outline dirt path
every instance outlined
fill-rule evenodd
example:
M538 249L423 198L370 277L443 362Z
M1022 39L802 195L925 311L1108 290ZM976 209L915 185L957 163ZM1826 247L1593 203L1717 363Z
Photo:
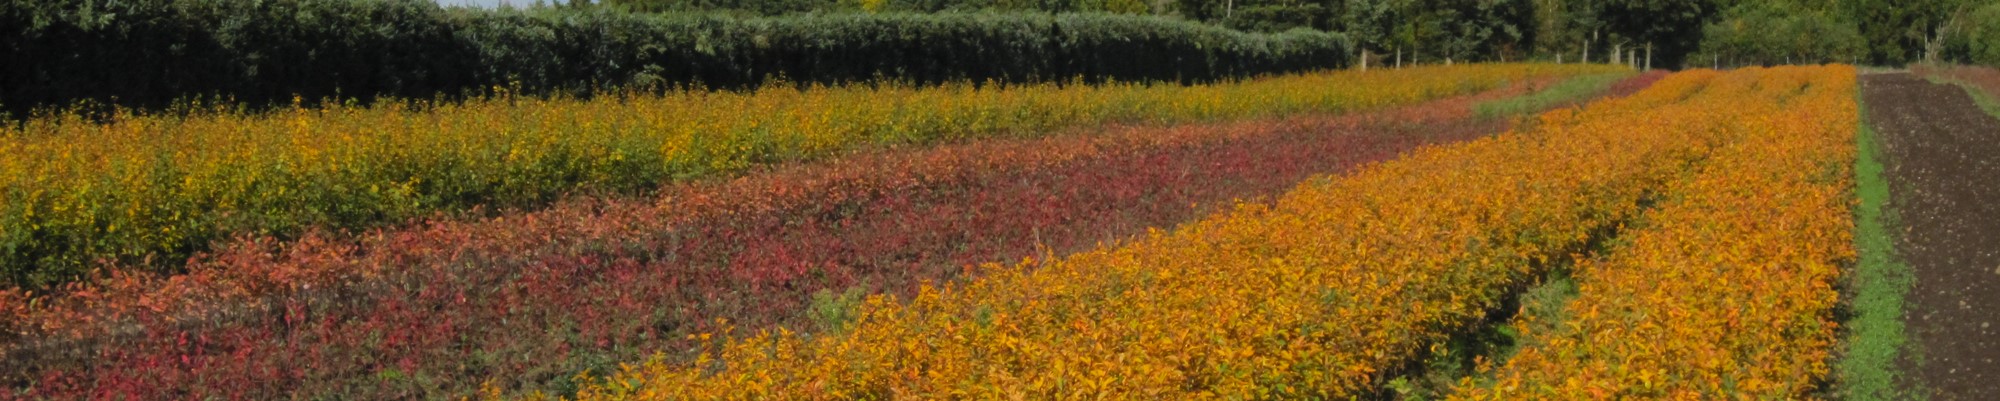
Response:
M1875 126L1884 143L1888 166L1886 174L1893 194L1888 207L1901 219L1890 229L1901 233L1895 246L1916 277L1905 318L1922 362L1912 376L1920 381L1934 400L2000 400L2000 275L2000 122L1982 111L1964 91L1957 87L1933 84L1908 74L1882 74L1861 77L1869 121Z

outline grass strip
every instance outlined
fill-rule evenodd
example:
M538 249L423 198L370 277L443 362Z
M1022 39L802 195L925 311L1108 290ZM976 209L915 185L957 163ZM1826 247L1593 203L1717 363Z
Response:
M1510 98L1491 101L1476 106L1476 113L1483 118L1488 118L1531 114L1564 103L1577 101L1593 95L1604 93L1613 85L1636 74L1633 70L1576 76L1565 80L1550 88Z
M1855 165L1856 194L1859 200L1854 210L1856 229L1854 243L1859 259L1850 272L1846 285L1849 290L1851 316L1846 323L1846 351L1835 365L1837 380L1836 390L1843 399L1858 401L1923 399L1921 391L1903 391L1898 388L1902 373L1898 368L1906 356L1903 351L1908 343L1903 318L1904 298L1914 282L1911 271L1896 255L1889 228L1896 220L1892 209L1886 207L1892 191L1883 176L1885 168L1877 135L1864 117L1856 138L1858 150ZM1968 92L1978 93L1968 85Z
M1990 115L2000 118L2000 101L1996 101L1992 95L1981 89L1969 84L1957 81L1952 81L1952 83L1962 88L1966 91L1979 107Z

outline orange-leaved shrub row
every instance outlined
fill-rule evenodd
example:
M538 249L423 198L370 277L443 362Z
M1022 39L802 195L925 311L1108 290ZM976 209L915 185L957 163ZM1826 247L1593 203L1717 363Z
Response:
M868 299L845 329L808 336L789 332L721 333L695 361L652 359L595 381L576 396L586 400L716 399L1087 399L1345 399L1373 392L1410 359L1478 320L1553 259L1563 258L1639 212L1642 200L1696 165L1721 138L1731 120L1683 118L1726 115L1746 100L1778 99L1783 88L1763 87L1753 79L1719 79L1714 71L1676 74L1633 96L1544 115L1530 128L1451 146L1426 147L1346 176L1309 181L1270 205L1252 204L1165 232L1156 231L1128 245L1010 265L987 265L985 276L962 285L923 288L906 301L879 296Z
M1854 130L1858 125L1854 69L1841 66L1743 71L1730 76L1755 77L1766 87L1796 94L1780 98L1742 98L1735 114L1710 117L1729 120L1733 143L1718 150L1700 173L1672 184L1658 207L1628 232L1628 241L1603 259L1582 264L1578 273L1580 295L1566 306L1566 318L1542 332L1533 332L1534 322L1518 322L1528 344L1488 378L1463 380L1454 400L1573 399L1808 399L1827 372L1827 359L1835 337L1832 315L1838 295L1832 285L1842 264L1852 260L1850 201Z
M118 115L103 123L72 115L43 118L0 128L0 286L41 289L76 280L106 259L170 271L218 238L243 234L293 234L307 227L358 228L483 205L496 208L536 205L573 192L628 192L655 188L664 182L775 161L809 159L860 147L1003 136L1040 136L1070 127L1110 122L1181 122L1344 111L1405 104L1493 88L1510 80L1620 71L1619 67L1509 64L1418 68L1390 71L1309 73L1207 85L1080 84L900 86L778 87L747 92L688 91L581 99L541 99L502 95L460 103L301 107L269 113L200 110L187 117Z

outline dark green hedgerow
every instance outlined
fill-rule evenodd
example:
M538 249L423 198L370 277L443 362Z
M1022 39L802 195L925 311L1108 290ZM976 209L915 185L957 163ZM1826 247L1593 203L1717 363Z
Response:
M1349 62L1351 43L1345 35L1303 30L1272 34L1247 33L1174 18L1111 14L963 13L810 14L772 17L737 17L715 14L638 14L605 9L537 8L527 10L444 8L426 0L0 0L0 47L0 106L18 117L33 109L85 101L126 106L163 106L187 97L223 97L253 104L288 104L295 99L453 96L496 86L516 86L528 91L582 93L606 87L698 85L717 89L753 87L776 77L802 84L866 81L881 78L910 82L1155 81L1192 83L1263 74L1343 67Z

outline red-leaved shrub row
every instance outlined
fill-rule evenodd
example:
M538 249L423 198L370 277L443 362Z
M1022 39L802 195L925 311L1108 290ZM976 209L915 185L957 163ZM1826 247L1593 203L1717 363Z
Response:
M115 275L60 299L0 300L0 328L7 328L4 399L260 399L293 398L394 399L456 397L490 385L495 391L565 391L572 376L658 352L683 353L693 346L687 335L712 330L720 318L737 328L787 327L808 332L837 324L856 294L911 292L917 282L962 279L970 264L1076 251L1189 220L1239 199L1274 195L1312 176L1385 159L1417 146L1470 138L1503 129L1505 122L1471 117L1475 102L1523 93L1517 88L1368 114L1178 127L1111 127L1102 132L1029 140L991 140L921 149L880 149L820 163L779 167L729 180L702 181L666 188L651 200L578 198L543 210L468 221L447 219L350 238L314 234L298 241L249 240L193 261L188 273L169 278ZM1650 74L1624 81L1613 92L1633 93L1661 75Z

